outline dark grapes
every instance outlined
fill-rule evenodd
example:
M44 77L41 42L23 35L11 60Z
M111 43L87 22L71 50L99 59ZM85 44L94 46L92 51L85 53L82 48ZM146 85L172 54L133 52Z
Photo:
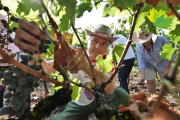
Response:
M24 110L20 109L19 111L16 111L15 116L18 117L22 117L20 116L24 115Z
M24 78L22 78L18 81L19 85L25 85L27 82L28 81Z
M3 8L1 4L0 5L0 10L4 9Z
M7 79L11 79L13 75L13 72L9 70L6 70L3 75L4 78Z
M18 28L17 27L13 27L12 30L13 31L15 32Z
M34 69L37 71L41 70L42 68L42 66L40 65L35 65Z
M10 98L14 95L10 92L7 92L4 96L6 98Z
M19 103L15 105L15 107L14 105L12 109L15 111L16 111L20 110L21 106L21 104Z
M44 60L40 58L39 60L38 58L38 63L42 63L43 61Z
M0 71L0 79L3 78L3 72Z
M12 97L12 99L10 103L10 104L14 106L15 105L19 103L19 102L18 98L14 97Z
M12 108L10 107L4 107L0 109L0 115L2 115L10 113L12 110Z
M23 102L21 106L21 109L24 110L27 108L28 108L29 104L27 102Z
M4 11L9 12L9 8L5 6L4 8L3 6Z
M19 74L23 71L17 67L13 67L12 70L14 73Z
M3 19L1 19L1 23L3 24L7 24L7 21Z
M31 59L29 55L20 55L21 59L24 61L30 61Z

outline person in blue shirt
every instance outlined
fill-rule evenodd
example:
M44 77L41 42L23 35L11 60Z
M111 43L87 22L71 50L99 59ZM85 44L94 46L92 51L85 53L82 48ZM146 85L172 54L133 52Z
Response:
M160 54L161 50L162 52L162 48L165 44L169 44L169 42L167 38L165 36L155 35L150 32L149 33L147 29L144 31L143 32L140 28L139 31L134 33L133 37L133 41L137 44L135 49L137 57L138 65L138 69L140 70L141 78L138 82L138 83L142 83L145 81L145 77L147 81L147 86L148 92L152 93L156 93L156 86L155 75L156 71L157 71L161 79L164 77L168 76L170 69L171 66L174 58L174 54L172 54L172 56L171 60L163 59L161 59Z

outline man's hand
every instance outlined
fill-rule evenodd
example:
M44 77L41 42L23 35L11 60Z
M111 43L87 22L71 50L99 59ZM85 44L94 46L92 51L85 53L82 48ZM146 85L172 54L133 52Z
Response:
M170 67L166 67L163 73L163 77L167 77L169 73Z
M142 76L140 80L139 80L137 84L139 85L143 84L145 80L145 76Z
M31 33L43 40L47 38L46 36L40 28L37 23L33 21L31 22L29 22L24 19L19 19L18 23L19 27L16 31L15 34L14 43L20 50L24 50L33 51L31 52L37 51L37 49L36 45L40 45L41 43L41 41L35 37L31 35L25 31L23 30L27 30ZM33 44L35 45L28 44L21 41L21 39L24 39L29 42Z

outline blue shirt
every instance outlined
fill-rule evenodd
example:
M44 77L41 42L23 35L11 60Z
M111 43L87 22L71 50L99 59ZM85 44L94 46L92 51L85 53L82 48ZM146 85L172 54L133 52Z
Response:
M162 50L162 48L165 44L169 44L169 42L167 38L163 36L154 36L152 37L153 45L153 49L152 47L151 52L147 52L147 51L142 44L141 42L141 44L137 44L136 47L136 52L138 64L138 69L140 70L144 68L147 69L155 69L159 72L162 73L163 68L167 65L167 59L161 59L160 56L159 52L163 51ZM174 58L174 55L173 53L171 60L175 59Z

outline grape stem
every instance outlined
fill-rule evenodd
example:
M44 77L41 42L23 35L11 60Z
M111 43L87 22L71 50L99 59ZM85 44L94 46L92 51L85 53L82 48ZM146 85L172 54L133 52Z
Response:
M73 31L74 31L76 35L81 46L83 50L88 61L90 65L91 71L92 71L93 79L96 86L97 84L94 71L93 68L93 66L89 58L89 56L88 56L83 44L82 43L79 36L78 35L75 28L73 24L72 25Z
M0 48L0 53L3 58L4 61L10 64L12 64L21 69L24 70L24 71L29 73L41 79L44 79L50 82L55 84L55 86L67 86L67 84L62 82L60 82L51 78L47 75L45 75L30 68L25 65L22 64L15 60L13 59L15 58L13 58L5 52L3 51L1 47Z
M166 0L165 0L168 5L168 6L174 14L178 19L180 22L180 16L177 12L172 5L173 4L168 2L170 1Z

